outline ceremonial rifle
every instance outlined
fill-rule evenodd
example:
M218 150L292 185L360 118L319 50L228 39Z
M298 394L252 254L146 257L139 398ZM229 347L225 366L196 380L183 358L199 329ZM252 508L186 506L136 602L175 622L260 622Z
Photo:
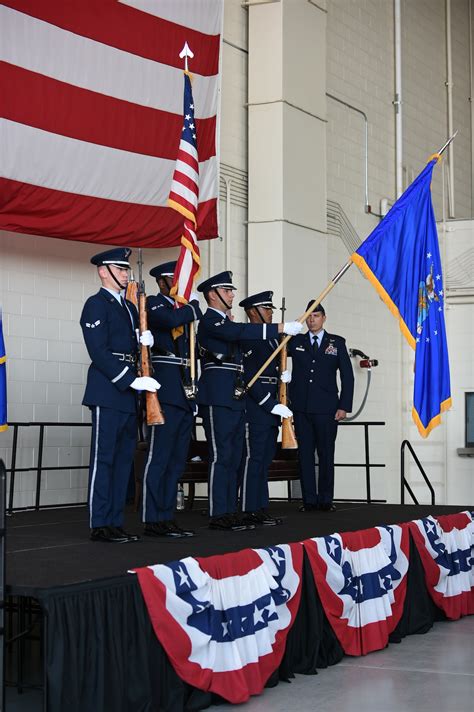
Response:
M282 434L281 449L298 449L298 444L296 438L294 429L293 418L282 418ZM278 397L279 403L282 405L288 406L287 388L287 383L284 383L280 378L279 382ZM283 372L287 370L287 348L286 345L281 349L280 356L280 377ZM285 297L282 297L282 307L281 305L282 322L284 322L285 310Z
M139 317L139 333L141 334L148 330L146 304L146 298L145 287L142 275L142 252L140 248L138 251L138 285L136 282L136 301ZM158 397L157 392L145 391L146 413L146 417L147 425L151 426L164 424L165 420ZM152 377L152 368L150 360L149 347L139 344L140 355L139 362L139 375L148 377Z

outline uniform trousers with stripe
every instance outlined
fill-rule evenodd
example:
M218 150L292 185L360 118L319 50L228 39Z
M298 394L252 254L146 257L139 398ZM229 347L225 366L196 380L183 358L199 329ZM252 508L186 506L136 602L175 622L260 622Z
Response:
M100 406L91 408L92 422L92 434L89 476L89 496L90 528L97 528L105 526L121 527L123 523L128 483L131 476L137 437L137 418L135 413L127 413Z
M208 446L209 457L208 478L209 511L211 518L237 512L237 490L238 474L241 461L245 430L245 411L221 406L207 406L199 405L199 412L202 417Z
M152 426L149 430L149 446L144 473L143 488L142 518L144 523L150 523L172 520L176 506L177 488L178 482L184 471L190 443L193 423L193 415L190 410L173 406L169 404L162 405L165 421L163 425Z
M268 470L276 452L278 433L278 426L259 423L247 422L245 426L245 438L240 473L241 510L247 512L255 512L268 507L269 498L268 491Z
M294 417L295 429L298 442L298 454L301 486L304 503L310 505L332 504L334 491L334 460L335 444L337 433L337 423L334 419L334 413L309 413L294 411ZM318 455L318 477L316 478L315 450Z

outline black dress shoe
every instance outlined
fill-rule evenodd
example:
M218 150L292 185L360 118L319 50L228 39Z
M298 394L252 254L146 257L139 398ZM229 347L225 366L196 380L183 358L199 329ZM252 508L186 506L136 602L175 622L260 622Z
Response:
M148 536L159 537L178 538L182 538L189 535L184 533L184 530L181 530L177 527L170 526L170 521L161 521L157 522L151 523L146 523L144 529L144 535Z
M181 537L195 537L195 530L185 529L179 526L175 520L170 520L165 523L168 525L168 529L177 533Z
M333 503L328 503L326 504L321 504L319 507L320 510L326 512L332 512L337 510L336 505Z
M298 509L299 512L303 512L316 511L320 508L317 504L302 504Z
M244 531L250 528L255 528L254 526L250 526L238 521L234 515L225 514L220 516L211 517L209 523L209 528L213 530L230 531Z
M113 531L126 538L128 542L134 542L139 541L142 539L139 535L126 532L122 527L112 527Z
M242 521L246 524L253 524L257 526L274 526L282 524L282 519L273 517L264 511L259 511L255 512L242 512Z
M233 529L231 530L241 531L241 527L244 527L244 530L252 530L256 528L256 523L251 521L246 521L242 513L233 513L229 515L232 522Z
M194 531L181 529L174 520L168 520L151 523L146 523L144 529L144 534L147 536L161 537L176 538L191 537L195 535Z
M127 537L119 533L116 529L106 526L91 529L90 534L90 539L93 541L98 541L110 543L126 543L130 540Z

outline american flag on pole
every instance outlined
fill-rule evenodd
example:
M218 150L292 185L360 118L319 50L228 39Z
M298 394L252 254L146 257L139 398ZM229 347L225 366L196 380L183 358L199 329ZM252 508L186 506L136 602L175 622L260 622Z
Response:
M410 530L420 555L423 564L428 591L436 605L443 610L447 617L455 620L465 615L474 614L474 513L466 511L458 514L434 517L430 516L410 523Z
M261 693L267 680L280 664L285 648L288 633L294 621L300 603L303 550L301 544L295 543L204 558L186 558L175 562L142 568L136 570L155 633L163 646L177 674L188 683L200 689L215 692L233 704L244 702L252 695Z
M193 89L196 105L194 116L199 138L200 194L195 209L198 240L217 237L218 162L217 132L219 100L219 68L223 13L223 0L40 0L0 0L0 229L75 240L142 247L163 247L180 245L183 232L182 215L167 205L183 126L182 99L182 61L178 55L187 40L194 50Z
M329 621L346 654L358 656L383 648L387 645L390 633L395 629L402 615L406 593L409 558L409 537L407 525L392 525L310 539L304 542L322 604Z
M197 142L197 130L195 118L195 112L190 73L185 69L184 78L184 89L183 126L179 146L177 160L168 201L168 205L182 215L184 219L180 254L176 266L171 294L175 299L177 305L188 303L193 287L194 280L200 269L200 254L196 236L197 224L197 210L199 198L199 166ZM186 42L182 52L186 55L186 65L188 56L192 55Z

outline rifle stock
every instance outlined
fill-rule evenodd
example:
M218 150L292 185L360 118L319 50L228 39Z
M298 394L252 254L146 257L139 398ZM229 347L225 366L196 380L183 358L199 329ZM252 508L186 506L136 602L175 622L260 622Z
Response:
M298 445L295 434L293 418L282 418L282 434L281 449L297 449ZM279 387L279 403L283 405L287 406L288 402L287 391L287 384L280 380ZM280 374L287 369L287 350L285 346L280 353Z
M146 391L146 413L147 425L151 426L164 424L165 420L158 397L157 392ZM146 296L143 290L140 290L138 296L138 305L140 334L148 329L146 307ZM140 344L140 376L152 376L152 371L151 367L148 347Z

